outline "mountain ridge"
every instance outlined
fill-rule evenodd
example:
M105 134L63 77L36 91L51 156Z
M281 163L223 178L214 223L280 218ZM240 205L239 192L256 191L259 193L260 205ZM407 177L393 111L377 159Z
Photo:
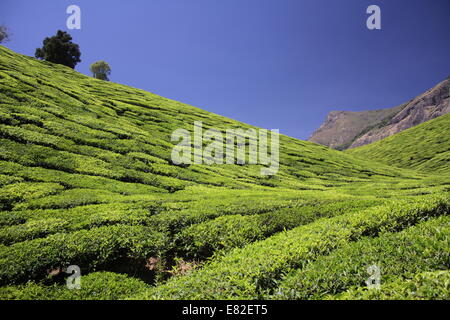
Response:
M402 131L419 124L450 112L450 78L446 79L424 93L397 107L365 111L331 111L327 116L323 124L309 137L308 141L314 142L340 150L349 149L372 143Z

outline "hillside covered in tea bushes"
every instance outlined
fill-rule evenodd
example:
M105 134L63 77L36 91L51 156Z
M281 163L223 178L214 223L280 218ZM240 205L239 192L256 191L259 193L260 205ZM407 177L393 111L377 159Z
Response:
M424 131L423 125L401 132L403 141L423 140L419 135L429 134L429 140L422 144L423 152L414 152L379 142L376 149L358 154L359 148L346 152L280 135L280 168L275 176L260 175L261 165L174 165L171 159L173 131L182 127L192 132L194 121L202 121L204 129L257 128L135 88L91 78L63 66L35 60L0 46L0 299L247 299L448 298L449 240L450 175L447 160L437 160L428 165L413 164L422 153L426 158L443 157L448 148L448 116L432 120L443 122ZM382 289L376 293L366 290L367 265L380 264ZM66 286L66 267L78 264L82 274L81 290L69 290ZM412 156L411 164L403 161Z
M446 173L450 172L450 114L447 114L428 121L392 136L365 146L353 149L346 150L346 153L360 157L377 161L399 167L419 170L425 172L439 172Z

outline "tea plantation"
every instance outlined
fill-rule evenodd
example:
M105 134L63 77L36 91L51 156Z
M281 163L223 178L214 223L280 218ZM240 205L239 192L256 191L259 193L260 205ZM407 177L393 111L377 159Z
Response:
M361 157L375 160L398 167L415 169L425 172L443 172L444 174L450 172L450 114L447 114L431 120L384 139L368 145L346 151L347 153Z
M173 130L182 128L192 131L194 121L202 121L204 129L257 128L131 87L91 78L63 66L35 60L0 46L0 299L449 299L450 235L450 200L449 139L450 117L443 116L374 144L344 152L280 135L280 168L275 176L260 175L261 165L174 165L171 159ZM67 289L65 269L71 265L79 265L81 272L81 289ZM367 267L374 264L381 268L381 290L367 289Z

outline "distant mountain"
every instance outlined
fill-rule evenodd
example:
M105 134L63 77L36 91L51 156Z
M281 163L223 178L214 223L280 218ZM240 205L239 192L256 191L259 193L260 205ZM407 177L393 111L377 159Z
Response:
M445 114L450 113L450 78L448 78L423 94L402 105L392 108L358 112L344 111L333 111L328 114L325 121L311 136L308 140L317 143L341 150L353 148L371 143L382 139L424 122Z

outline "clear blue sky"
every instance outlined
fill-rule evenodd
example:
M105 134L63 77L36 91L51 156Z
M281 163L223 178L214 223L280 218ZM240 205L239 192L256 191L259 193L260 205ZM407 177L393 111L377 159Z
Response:
M268 129L279 128L282 133L305 140L331 110L365 110L396 106L423 92L450 75L450 0L391 0L387 1L365 0L138 0L122 1L80 0L44 0L36 1L14 0L0 0L0 23L8 25L14 36L6 46L20 53L33 56L36 47L40 47L44 37L56 34L57 29L66 30L66 7L71 4L80 5L82 13L82 30L70 30L75 42L80 45L82 62L76 67L77 71L87 74L89 65L96 60L106 60L112 67L112 81L140 88L238 120ZM366 8L372 4L380 5L382 12L382 30L369 31L366 27Z

